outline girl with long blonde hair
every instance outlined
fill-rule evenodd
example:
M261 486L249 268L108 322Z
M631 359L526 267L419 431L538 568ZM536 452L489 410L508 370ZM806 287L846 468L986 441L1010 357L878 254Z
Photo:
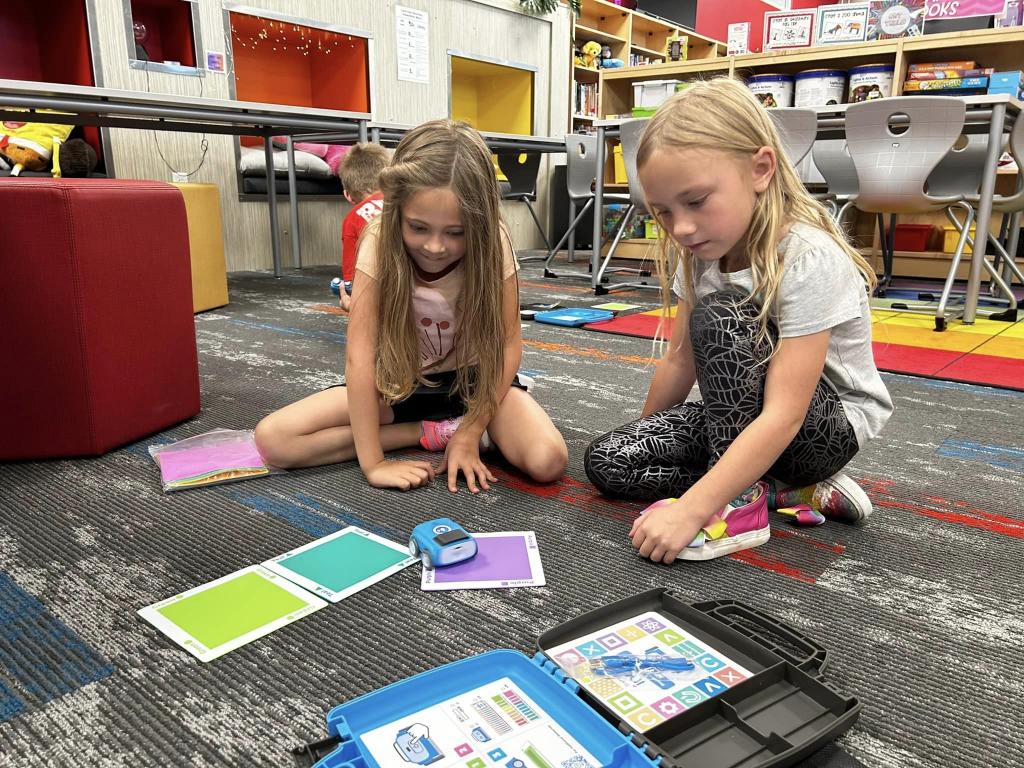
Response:
M540 482L560 478L568 462L565 441L517 375L522 351L516 259L499 211L499 194L490 152L478 133L466 124L440 120L419 125L403 138L380 178L384 212L365 229L359 244L348 334L345 386L328 388L272 414L257 425L256 440L262 454L273 465L288 467L319 465L356 459L371 486L409 490L426 484L447 471L449 489L454 493L460 471L472 493L485 489L496 479L480 458L481 445L493 444L509 462ZM417 445L445 453L438 466L419 460L385 460L384 452Z
M696 83L663 104L645 127L637 157L639 177L651 212L664 232L659 262L666 316L674 293L675 313L667 349L657 366L640 419L600 437L588 447L584 466L593 483L607 495L656 501L637 518L630 533L634 548L651 560L706 559L765 543L769 537L768 507L788 512L798 521L812 525L830 517L851 522L865 519L873 509L865 492L841 470L885 424L893 404L872 360L869 296L876 277L867 262L848 243L824 207L808 194L787 158L769 113L741 82L727 77ZM696 383L702 399L686 402Z

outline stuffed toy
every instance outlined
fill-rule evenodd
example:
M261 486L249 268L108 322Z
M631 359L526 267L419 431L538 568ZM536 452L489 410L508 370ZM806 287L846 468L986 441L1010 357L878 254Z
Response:
M50 166L55 142L64 142L74 127L70 125L51 123L34 123L6 120L0 122L0 166L5 170L10 170L12 176L18 176L22 170L39 171L45 170Z
M601 53L601 45L593 41L589 41L582 47L583 65L589 68L598 68L598 60Z
M97 154L91 145L81 139L72 139L61 145L55 142L53 165L53 177L87 177L96 169L98 162Z
M614 58L612 56L610 47L607 44L601 47L598 66L602 68L616 68L624 66L624 62L620 59Z

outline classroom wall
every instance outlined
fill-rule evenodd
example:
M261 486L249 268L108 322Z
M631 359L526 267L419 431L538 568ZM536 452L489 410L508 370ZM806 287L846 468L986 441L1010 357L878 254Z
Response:
M493 59L504 59L537 67L536 130L541 134L560 136L567 130L570 73L568 9L564 7L550 16L538 18L522 14L517 0L256 0L247 0L233 4L362 31L372 34L371 89L375 119L411 125L449 115L448 49ZM170 180L172 172L159 157L156 145L173 168L190 171L203 164L192 180L219 185L225 231L225 253L229 271L267 269L272 265L266 201L239 202L235 170L234 137L208 135L209 155L202 161L201 135L111 129L114 168L118 177ZM93 0L99 33L98 46L105 87L229 99L229 77L209 72L206 77L187 77L129 69L122 0ZM336 264L340 258L340 224L349 207L344 201L299 201L303 264ZM395 8L396 4L430 12L430 84L397 81ZM196 0L205 50L226 52L229 45L221 0ZM503 210L517 247L540 247L540 241L525 206L520 204L506 204ZM284 265L292 264L287 199L279 204ZM537 210L548 210L544 195ZM547 176L549 163L544 162L541 173Z
M699 0L696 13L696 32L723 41L728 41L728 24L747 21L751 22L749 43L751 52L760 52L762 48L764 12L779 11L779 5L758 0L730 0L726 2L719 0ZM794 0L792 7L798 7L799 0Z

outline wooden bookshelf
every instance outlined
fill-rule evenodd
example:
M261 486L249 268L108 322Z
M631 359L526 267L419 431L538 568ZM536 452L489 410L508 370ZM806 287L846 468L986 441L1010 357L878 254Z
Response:
M633 71L663 66L668 41L675 35L687 37L687 59L705 59L724 56L725 44L695 33L670 22L602 0L582 0L580 14L573 27L572 36L573 50L579 50L586 42L593 41L609 47L612 58L620 59L628 64L631 56L640 56L658 63L628 68ZM573 82L571 87L570 124L572 132L589 131L594 115L581 115L576 106L576 94L577 84L597 86L601 74L623 70L597 70L577 65L573 67Z

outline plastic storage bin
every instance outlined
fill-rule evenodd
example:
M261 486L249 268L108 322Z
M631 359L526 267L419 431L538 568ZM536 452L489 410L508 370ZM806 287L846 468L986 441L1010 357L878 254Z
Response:
M796 764L847 730L859 716L860 702L840 694L822 679L828 655L821 645L758 610L730 600L688 604L670 590L659 588L604 606L545 632L538 640L539 651L531 660L516 651L497 650L430 670L334 707L327 716L329 738L293 750L297 763L322 768L365 767L396 764L395 750L405 763L447 765L454 758L469 768L551 766L634 768L783 768ZM625 653L692 661L690 671L666 671L657 665L623 676L595 673L603 657Z
M621 144L618 144L613 147L613 163L614 173L613 177L616 184L624 184L628 183L628 179Z
M633 102L635 107L656 107L660 105L672 95L681 81L674 79L668 80L654 80L641 82L633 84L634 98Z
M954 253L956 249L960 236L960 232L951 225L943 225L943 252L948 253ZM975 234L975 225L970 226L970 236L973 238Z
M923 224L897 224L894 241L895 250L903 251L922 252L928 250L935 229L933 225Z

